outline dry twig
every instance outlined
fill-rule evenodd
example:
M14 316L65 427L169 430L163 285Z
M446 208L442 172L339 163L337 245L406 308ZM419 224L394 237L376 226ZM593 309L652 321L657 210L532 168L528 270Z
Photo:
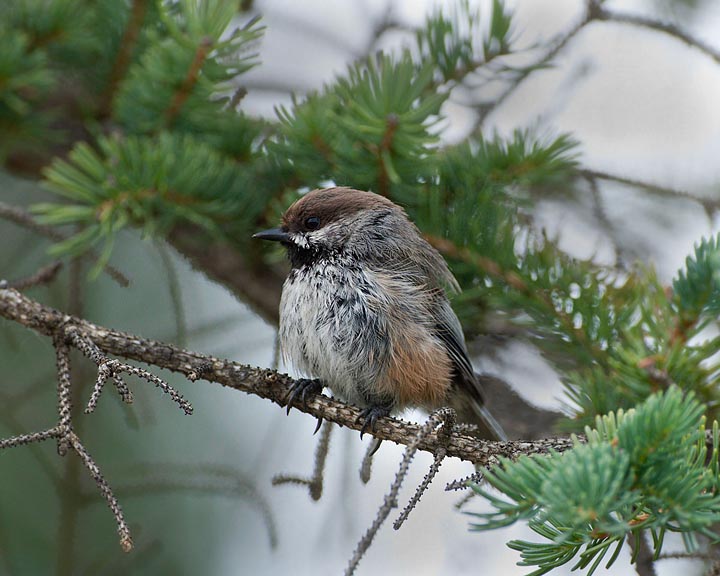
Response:
M8 282L7 281L7 286L14 288L18 290L23 290L35 286L49 284L56 276L62 266L62 262L56 261L42 267L33 274L24 278Z
M360 561L370 546L380 528L393 509L397 507L397 499L399 491L408 472L410 464L419 447L421 441L432 433L440 426L442 431L439 436L441 445L446 443L455 425L455 412L449 408L440 408L431 414L424 425L419 429L415 438L408 444L389 492L386 496L371 526L361 539L356 548L345 572L346 576L351 576L355 571ZM431 477L427 482L423 482L397 522L402 523L417 502L434 475L439 464L438 459L442 460L444 456L441 449L435 456L435 462L426 478Z
M108 378L112 378L121 395L125 401L131 401L130 391L118 376L122 372L133 374L146 379L160 387L172 397L188 415L192 412L192 407L172 388L160 379L144 370L107 358L93 342L88 335L82 333L79 327L68 322L69 317L65 317L55 324L45 332L52 337L56 355L57 382L58 420L54 427L34 433L23 434L0 440L0 449L16 447L43 441L54 438L57 442L58 455L64 456L71 450L76 453L91 476L112 513L115 519L122 549L126 551L131 550L133 545L131 536L121 508L111 488L104 478L99 467L87 450L74 430L72 419L72 407L70 357L70 343L97 364L99 376L88 407L94 408L104 383ZM10 293L20 296L19 292L9 288L0 288L0 294ZM25 316L26 321L37 320Z
M310 478L305 478L293 475L281 474L274 476L272 480L273 485L291 484L304 485L308 487L311 498L316 501L321 498L323 489L325 462L326 463L329 448L331 433L335 425L331 422L325 422L322 427L315 454L315 462L313 474Z
M106 357L91 339L81 333L76 326L70 325L65 330L65 334L75 347L98 366L98 377L94 387L85 412L90 413L94 411L105 383L108 379L112 380L122 399L128 404L133 402L133 398L129 389L119 376L123 373L132 374L155 385L165 393L169 394L171 398L187 415L191 415L193 411L192 407L178 391L158 377L143 369Z
M367 484L371 477L373 457L379 447L381 440L376 438L373 438L368 447L361 463L360 472L360 478L363 484Z
M415 493L396 521L393 526L395 530L399 529L417 504L434 477L437 473L446 455L446 451L441 447L434 456L434 461ZM433 415L437 414L442 420L442 425L439 431L439 440L446 443L449 439L451 432L458 429L456 422L456 415L454 411L446 408L436 412ZM462 430L466 430L466 426L462 425L458 428Z
M170 345L107 329L47 307L10 288L0 288L0 315L53 338L58 360L58 424L52 428L33 433L20 435L0 441L0 449L56 438L60 455L70 450L76 452L93 478L115 518L123 549L130 549L132 541L119 504L96 464L73 430L71 418L69 356L69 345L75 346L98 366L98 378L87 407L92 411L106 380L112 380L124 401L131 399L129 390L117 376L123 372L137 375L161 387L188 414L192 408L174 389L147 371L106 357L106 353L141 361L181 373L193 379L203 378L271 400L285 407L294 380L271 370L263 370L180 349ZM391 440L408 446L391 491L371 528L358 546L353 562L356 566L382 523L396 505L397 493L408 469L410 461L418 449L431 452L435 457L435 463L401 518L405 518L433 477L441 460L446 456L455 456L472 462L478 466L487 466L497 461L497 456L516 457L520 454L544 453L551 449L561 451L572 446L570 439L549 439L532 442L487 442L462 433L455 425L450 409L440 409L422 426L387 417L378 420L372 434L379 440ZM302 482L310 486L312 498L319 498L322 491L322 476L318 471L324 466L332 422L358 431L362 426L359 409L320 394L313 394L295 408L326 421L317 451L315 478Z
M290 377L271 370L257 368L177 348L168 344L141 338L95 325L82 319L70 316L32 300L12 289L0 289L0 315L49 336L62 324L74 326L105 353L150 364L189 376L194 376L268 399L281 406L286 405L288 391L294 381ZM453 431L446 446L447 456L460 458L481 467L496 463L498 455L513 458L523 454L547 453L551 450L563 451L573 447L569 438L550 438L528 441L491 442ZM306 404L293 406L298 410L354 430L361 430L360 409L320 394L308 396ZM380 439L407 445L415 441L421 426L394 418L385 417L378 420L372 435ZM441 446L436 433L431 433L419 442L418 449L435 454Z

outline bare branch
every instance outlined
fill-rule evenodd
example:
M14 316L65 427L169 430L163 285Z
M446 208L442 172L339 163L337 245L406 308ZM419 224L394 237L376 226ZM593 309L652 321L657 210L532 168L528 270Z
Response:
M382 440L375 438L369 445L361 463L360 472L360 478L363 484L366 484L370 481L372 469L373 456L378 449Z
M286 406L288 392L294 380L290 377L271 370L257 368L177 348L171 345L104 328L78 318L72 317L32 300L12 289L0 289L0 315L50 336L63 324L75 326L104 352L153 365L186 375L199 374L201 378L273 401L280 406ZM522 454L546 453L551 450L563 451L573 447L569 438L550 438L532 441L519 441L499 442L486 441L464 434L453 432L446 446L447 456L456 457L480 466L488 466L496 462L499 455L514 458ZM360 409L318 393L308 398L306 405L293 406L298 410L357 431L362 428ZM407 445L415 441L421 426L394 418L385 417L378 419L372 435L380 439ZM435 454L443 444L434 432L419 441L418 449Z
M49 284L57 275L62 266L62 262L56 261L42 267L33 274L24 278L8 282L8 286L9 286L18 290L23 290L35 286Z
M692 194L686 191L659 185L641 180L586 168L580 170L579 174L590 182L597 180L605 180L619 183L638 188L661 197L678 198L689 200L700 204L705 210L708 216L712 216L713 212L720 208L720 202L711 198L703 198Z
M709 57L720 65L720 52L711 45L688 33L672 23L664 22L638 14L624 13L598 6L593 12L593 18L597 20L613 22L645 28L666 34L693 48L698 50Z
M23 434L0 440L0 449L10 448L25 445L36 442L40 442L52 438L56 438L61 434L57 426L46 430L28 434Z
M120 537L120 544L124 552L129 552L132 548L133 544L128 527L126 523L120 506L110 487L105 480L101 473L99 468L90 455L84 447L75 433L71 431L67 437L70 445L80 458L85 466L88 470L113 514L118 526L117 530Z
M440 466L446 455L446 451L441 447L434 456L434 461L415 493L398 518L393 525L394 530L399 529L417 504L439 470ZM432 414L429 420L438 419L442 422L439 438L441 442L447 442L452 431L456 429L455 425L456 417L454 410L450 409L443 409Z
M156 244L162 263L166 273L170 299L172 305L176 326L175 342L182 347L186 346L187 342L187 323L185 309L183 305L182 290L182 286L177 269L167 244L162 241L157 241Z
M0 202L0 218L7 220L47 238L57 242L64 240L68 237L60 232L55 228L41 224L29 213L20 207L11 205L4 202ZM102 270L119 285L125 287L129 286L130 281L122 272L107 264ZM87 258L94 262L98 260L98 255L94 251L89 251L82 257Z
M480 483L483 478L482 472L476 472L466 477L461 479L455 480L447 484L445 488L446 491L453 491L464 490L470 487L471 484L476 483Z
M535 71L543 69L548 66L551 62L585 27L593 18L589 10L586 15L570 29L559 34L549 43L549 47L534 63L518 73L509 83L505 89L495 100L488 104L478 107L479 113L475 128L478 131L488 116L503 104L528 77L532 75Z
M634 560L636 573L640 576L656 576L655 561L652 550L643 531L640 531L634 534L630 532L627 537L627 542L632 552L632 556Z
M588 25L594 22L610 22L635 26L666 34L712 58L716 63L720 63L720 52L711 45L688 33L671 23L663 22L643 15L626 13L607 9L598 0L588 0L585 14L575 25L557 35L549 43L549 48L538 57L533 64L514 77L502 93L494 101L487 105L479 107L479 116L475 126L478 130L487 117L504 103L526 79L536 71L547 67L552 61L568 44L575 37Z
M439 425L446 431L440 435L441 443L448 441L448 435L454 427L455 419L455 412L449 408L441 408L432 413L424 425L418 429L417 435L408 444L389 492L385 497L376 517L371 526L359 542L345 572L345 576L351 576L355 571L360 561L370 546L380 528L393 509L397 507L397 500L399 491L408 472L410 464L423 438L428 437ZM403 512L398 522L402 523L414 506L425 487L430 483L429 482L422 484L408 506ZM438 457L436 453L436 463Z
M58 413L58 436L57 451L60 456L65 456L69 447L68 435L72 429L71 419L72 407L70 383L71 378L69 349L63 338L56 333L53 336L53 344L55 348L57 373L58 378L57 391Z
M132 374L157 386L164 392L170 395L171 399L188 415L192 415L193 409L189 402L185 400L180 393L164 381L146 370L112 359L107 358L93 342L90 338L80 333L76 326L68 325L64 331L65 335L81 352L98 366L98 377L86 409L86 413L93 412L105 383L108 379L112 379L122 399L127 403L132 403L133 399L130 391L126 384L118 377L122 373Z
M315 463L312 477L308 479L297 476L282 474L274 476L272 480L272 485L291 484L304 485L308 487L311 498L316 501L321 498L323 489L324 473L325 465L329 449L331 433L335 425L330 422L325 422L322 429L315 452Z
M72 409L70 383L70 363L69 348L62 333L62 324L53 335L53 343L56 353L56 362L58 382L57 390L58 408L58 424L52 428L38 432L16 436L0 441L0 449L9 448L47 440L53 438L57 439L57 448L59 456L65 456L70 448L79 456L83 464L89 472L107 503L116 521L122 549L126 552L132 550L132 540L120 506L111 489L102 475L98 466L87 451L74 431L71 419Z

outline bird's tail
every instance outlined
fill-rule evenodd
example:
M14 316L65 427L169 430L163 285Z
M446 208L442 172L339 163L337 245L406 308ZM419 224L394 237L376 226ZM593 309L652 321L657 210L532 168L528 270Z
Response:
M478 404L473 407L477 415L489 432L493 439L500 441L507 441L508 437L499 423L493 416L484 404Z
M500 423L495 419L486 405L482 394L477 388L471 389L464 387L451 396L450 406L456 411L459 423L465 423L474 425L478 428L477 433L480 437L493 440L504 441L509 440Z

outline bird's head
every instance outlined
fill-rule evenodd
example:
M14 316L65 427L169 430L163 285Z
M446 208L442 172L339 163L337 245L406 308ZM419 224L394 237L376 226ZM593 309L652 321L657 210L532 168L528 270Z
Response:
M396 232L398 227L410 225L403 210L385 197L369 192L340 187L314 190L308 193L289 207L283 216L281 226L257 233L252 237L267 240L278 241L287 247L293 266L330 255L350 252L358 256L381 248L386 238Z

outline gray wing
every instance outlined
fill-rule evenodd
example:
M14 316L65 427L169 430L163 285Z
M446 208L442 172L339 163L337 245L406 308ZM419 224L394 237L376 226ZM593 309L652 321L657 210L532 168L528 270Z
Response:
M453 389L448 400L455 409L461 421L477 424L481 435L487 438L506 439L505 433L484 405L485 398L468 356L461 325L447 298L446 291L459 291L459 287L442 256L421 236L419 231L403 214L393 210L382 210L374 213L367 229L371 231L365 241L373 245L356 246L370 263L383 272L394 272L405 281L427 289L430 293L425 303L425 317L428 327L443 344L452 363L453 369L452 381Z
M435 333L445 346L453 365L454 372L453 381L456 386L477 391L478 400L483 402L483 396L477 384L473 368L468 355L462 329L459 321L447 300L443 298L436 307L440 310L435 327Z
M454 368L454 382L457 386L477 389L473 368L468 357L461 325L447 299L446 291L459 291L459 287L444 259L423 237L415 225L400 210L380 209L367 216L364 239L367 245L355 245L378 270L394 272L405 281L427 289L430 293L426 304L430 328L446 347ZM479 390L478 399L482 401Z
M436 325L435 334L443 343L453 364L453 385L454 389L449 398L450 405L455 408L459 421L478 425L478 433L483 437L498 440L507 440L507 436L500 425L485 406L485 397L482 387L475 374L471 363L469 359L460 323L445 298L438 306L441 312L439 321Z

